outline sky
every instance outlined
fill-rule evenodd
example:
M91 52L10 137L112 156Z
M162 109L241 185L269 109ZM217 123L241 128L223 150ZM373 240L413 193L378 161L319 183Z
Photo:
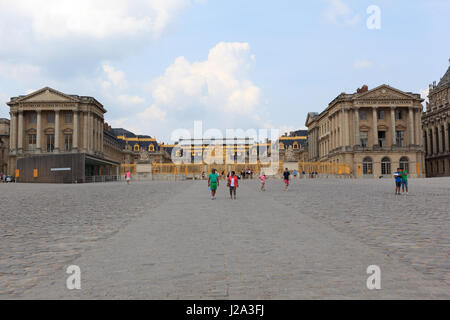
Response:
M450 44L448 33L450 29L450 0L319 0L313 1L221 0L0 0L0 117L9 118L9 107L5 104L11 97L27 94L47 86L68 94L93 96L106 107L105 121L114 127L122 127L134 132L155 137L161 142L171 143L172 133L178 129L192 129L196 120L202 120L204 129L252 129L271 128L280 129L281 133L304 128L307 112L321 112L341 92L352 93L366 83L371 89L384 83L405 91L419 93L426 97L429 84L440 79L449 66Z

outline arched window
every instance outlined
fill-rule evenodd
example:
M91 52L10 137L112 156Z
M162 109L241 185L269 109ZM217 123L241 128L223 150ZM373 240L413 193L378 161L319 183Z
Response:
M381 171L382 175L390 175L391 173L391 161L388 157L384 157L381 162Z
M155 148L153 144L150 144L148 149L150 152L154 152L155 150Z
M299 149L299 145L298 142L294 142L293 147L293 149L297 149L298 150Z
M409 173L409 161L408 157L402 157L399 162L399 168L403 170L406 170L407 173Z
M140 146L137 144L135 144L134 147L134 151L137 152L140 150Z
M280 142L279 144L279 148L280 150L284 150L284 147L285 149L284 143Z
M372 175L373 173L373 162L371 158L369 157L367 157L363 159L363 174L366 175Z

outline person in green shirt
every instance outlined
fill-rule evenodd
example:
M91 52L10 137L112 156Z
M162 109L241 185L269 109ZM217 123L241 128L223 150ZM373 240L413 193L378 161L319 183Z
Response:
M213 169L211 174L209 174L208 181L208 186L211 191L211 199L214 200L216 199L216 193L217 189L219 186L219 181L218 176L216 172L216 169Z
M402 192L405 192L405 188L406 190L406 194L408 194L408 180L407 173L406 169L402 169L404 170L401 170L402 182Z

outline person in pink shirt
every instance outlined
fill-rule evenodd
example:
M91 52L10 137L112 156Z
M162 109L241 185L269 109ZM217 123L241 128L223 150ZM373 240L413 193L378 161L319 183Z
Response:
M266 178L265 174L262 173L259 178L261 182L261 191L265 191L265 186Z
M126 179L128 186L130 183L131 177L131 173L132 172L128 171L126 173Z

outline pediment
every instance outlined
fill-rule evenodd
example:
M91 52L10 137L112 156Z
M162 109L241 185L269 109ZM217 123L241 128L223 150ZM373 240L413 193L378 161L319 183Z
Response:
M32 93L19 99L19 102L77 102L77 100L65 94L53 89L47 87Z
M410 100L412 99L416 99L415 97L407 93L389 86L387 85L382 85L358 96L357 99L372 99L370 100L379 99L381 100L386 99L406 99Z

